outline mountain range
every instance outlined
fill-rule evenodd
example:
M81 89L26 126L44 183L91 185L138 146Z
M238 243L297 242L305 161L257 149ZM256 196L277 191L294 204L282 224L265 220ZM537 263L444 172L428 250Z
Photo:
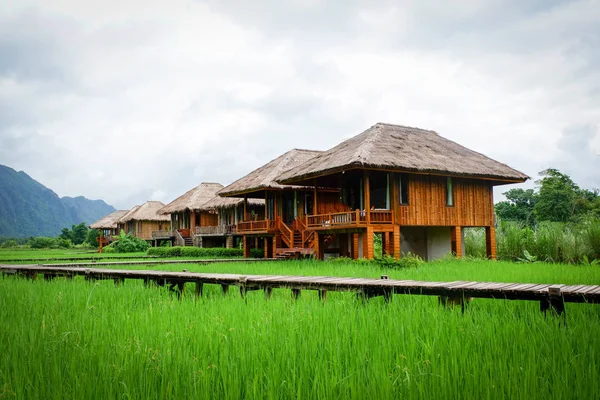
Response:
M33 179L23 171L18 172L11 168L0 164L0 237L7 237L54 236L60 234L62 228L85 222L87 226L112 212L116 209L102 200L90 200L82 196L74 197L59 197L55 192Z

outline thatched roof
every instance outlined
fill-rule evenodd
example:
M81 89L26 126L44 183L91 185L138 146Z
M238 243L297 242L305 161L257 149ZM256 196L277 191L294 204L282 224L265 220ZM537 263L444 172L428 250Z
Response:
M88 227L91 229L116 229L118 220L128 213L128 210L117 210L112 213L93 223Z
M200 210L202 205L215 197L217 192L224 187L219 183L204 182L182 195L167 205L158 212L161 214L168 214L186 211L196 211Z
M170 221L170 216L158 214L158 210L164 207L163 203L159 201L150 201L138 206L137 205L133 208L119 220L119 223L125 223L132 220L141 221Z
M222 197L216 196L201 207L201 211L205 210L224 209L233 208L236 206L243 206L244 199L240 198ZM265 203L264 199L260 199L248 198L248 206L259 207L264 207Z
M305 182L309 179L353 168L371 168L423 173L437 173L447 175L495 179L519 182L527 180L528 176L503 164L442 137L435 132L416 128L382 123L378 123L362 133L341 143L306 162L277 176L277 181L286 184Z
M275 179L284 172L301 164L322 153L321 151L294 149L287 152L282 155L234 182L217 193L221 196L236 196L265 189L292 189L301 187L290 185L283 185L276 182Z

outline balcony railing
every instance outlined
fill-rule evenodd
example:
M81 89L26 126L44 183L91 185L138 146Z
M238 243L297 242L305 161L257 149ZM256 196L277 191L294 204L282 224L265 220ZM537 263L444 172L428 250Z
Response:
M391 210L356 210L346 212L312 215L307 216L307 222L306 224L308 228L323 228L349 226L357 226L371 224L393 224L393 214Z
M258 221L252 221L238 222L237 227L237 233L242 233L263 232L273 232L276 228L276 221L272 220L260 220Z
M161 230L159 231L152 231L152 239L168 239L172 236L172 232L170 231Z
M196 235L228 235L236 233L236 225L221 225L217 226L196 226Z

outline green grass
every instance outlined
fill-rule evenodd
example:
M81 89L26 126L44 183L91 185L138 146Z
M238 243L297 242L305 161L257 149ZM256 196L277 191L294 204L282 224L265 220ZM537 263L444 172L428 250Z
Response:
M206 285L205 296L195 301L189 289L180 301L164 289L148 288L133 280L118 288L108 281L89 283L80 278L74 280L30 281L8 277L0 279L0 398L98 398L155 399L194 398L244 399L351 398L495 398L500 399L595 398L600 391L600 316L597 305L567 304L566 326L561 318L544 317L537 302L474 299L466 313L439 307L434 297L396 296L388 306L379 298L363 304L350 293L330 293L326 304L321 303L314 292L305 291L295 303L287 290L276 290L268 302L260 292L251 292L242 300L236 290L222 297L219 287ZM599 283L600 268L544 264L517 264L481 261L445 262L399 271L383 270L369 263L294 262L168 266L163 269L215 272L363 276L434 280L479 280L576 283Z

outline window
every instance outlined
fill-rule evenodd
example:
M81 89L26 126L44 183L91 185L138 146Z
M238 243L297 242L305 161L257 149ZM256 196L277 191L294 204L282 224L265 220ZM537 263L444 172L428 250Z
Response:
M403 174L402 174L400 175L399 176L399 204L402 205L408 205L409 203L409 180L407 175Z
M449 206L454 206L453 185L452 179L451 177L447 177L446 184L446 205Z

